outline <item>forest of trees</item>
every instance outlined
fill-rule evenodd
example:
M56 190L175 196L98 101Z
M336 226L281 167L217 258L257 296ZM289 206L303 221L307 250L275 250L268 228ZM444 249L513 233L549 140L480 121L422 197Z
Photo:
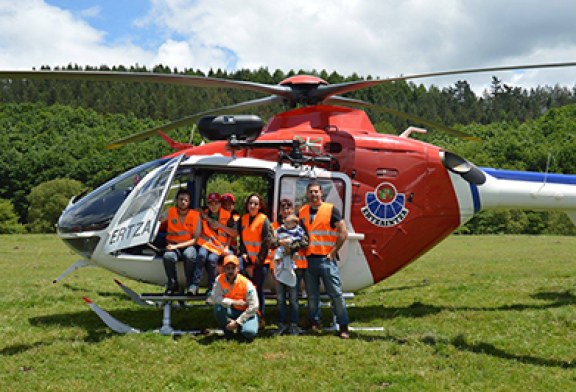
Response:
M171 151L161 139L154 138L113 151L106 150L104 146L111 141L190 114L259 97L256 93L230 89L200 88L133 83L75 81L22 81L0 80L0 232L22 232L24 227L33 232L54 230L51 226L38 220L38 212L32 208L39 185L54 192L76 192L80 188L91 189L128 168L158 157ZM356 92L350 96L450 126L482 138L483 143L470 143L436 131L422 137L426 141L446 148L466 157L477 165L522 170L576 173L576 87L544 86L529 90L508 86L493 76L491 88L480 97L476 96L466 81L458 81L454 86L440 89L410 82L396 82ZM491 211L480 215L462 229L461 233L551 233L576 234L576 230L562 213L526 211ZM356 75L346 77L333 73L309 71L269 72L265 67L255 71L243 70L231 73L217 70L204 75L200 71L171 69L160 65L150 70L143 67L103 67L90 70L175 73L233 79L275 84L292 75L303 73L316 75L331 83L362 79ZM399 133L412 123L400 118L367 111L379 132ZM250 111L266 119L284 109L279 106ZM189 141L191 129L182 129L171 134L176 140ZM73 184L54 182L59 179L74 180ZM65 69L82 70L76 66L70 66ZM194 135L194 142L200 142L199 135Z

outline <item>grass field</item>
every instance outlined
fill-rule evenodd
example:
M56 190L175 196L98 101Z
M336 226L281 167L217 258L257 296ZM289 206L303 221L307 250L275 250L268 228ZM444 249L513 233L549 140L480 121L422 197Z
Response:
M84 303L81 297L85 294L113 315L138 328L153 329L161 325L162 309L144 309L129 301L114 285L112 273L96 268L81 269L54 286L51 281L77 259L54 235L0 236L0 391L56 391L223 390L279 390L283 391L372 390L402 391L443 390L561 391L576 390L576 237L487 236L483 237L453 236L415 263L386 281L357 293L349 310L353 326L381 326L384 332L354 332L350 341L342 341L328 332L319 336L261 337L251 344L229 342L214 336L172 338L155 334L119 335L110 331ZM173 323L176 328L214 327L210 308L174 312ZM126 281L136 291L155 291L147 285ZM272 323L275 318L275 305L269 302L267 317ZM331 314L325 309L326 323Z

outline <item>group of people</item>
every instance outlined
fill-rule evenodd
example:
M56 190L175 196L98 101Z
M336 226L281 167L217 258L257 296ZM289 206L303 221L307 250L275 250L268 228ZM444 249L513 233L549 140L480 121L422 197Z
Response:
M176 261L183 260L186 279L186 293L196 295L204 269L207 273L208 281L207 302L214 305L215 319L227 338L233 338L236 334L252 341L264 324L265 300L263 286L269 271L273 268L278 308L278 325L277 334L300 334L298 302L300 287L304 280L308 301L308 314L310 330L320 331L320 280L332 301L332 309L339 325L339 337L349 339L349 321L337 264L338 252L347 238L347 229L340 211L330 203L323 202L321 184L313 179L306 188L307 203L295 214L293 201L281 199L278 220L272 224L269 220L265 202L259 194L253 193L246 198L244 215L240 216L234 209L236 200L232 194L210 193L207 197L207 209L199 211L190 208L190 195L183 188L176 193L175 206L168 209L160 227L166 231L167 246L162 258L167 278L166 294L170 295L178 292ZM221 261L222 274L217 275L218 261ZM288 299L289 312L286 305Z

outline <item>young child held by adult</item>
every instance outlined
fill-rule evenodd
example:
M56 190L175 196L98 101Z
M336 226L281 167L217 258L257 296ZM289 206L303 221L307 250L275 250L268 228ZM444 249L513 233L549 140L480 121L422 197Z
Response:
M282 225L276 229L275 234L278 243L283 245L277 247L274 253L274 271L276 279L287 286L294 287L297 282L295 271L294 255L300 247L305 235L304 229L300 226L296 215L292 214L286 217Z

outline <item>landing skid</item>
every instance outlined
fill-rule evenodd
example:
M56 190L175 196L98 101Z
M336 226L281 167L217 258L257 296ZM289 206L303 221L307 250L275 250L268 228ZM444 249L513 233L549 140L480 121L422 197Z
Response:
M223 334L222 330L177 330L172 327L171 322L172 308L194 307L190 305L186 305L186 301L204 299L204 296L179 295L169 296L162 294L138 294L115 278L115 283L137 304L143 307L163 307L163 313L162 326L158 329L149 332L158 333L162 335L169 336L208 334ZM105 324L115 332L122 334L141 333L145 332L131 326L120 321L98 306L86 297L82 297L88 305Z
M53 281L54 284L58 283L61 280L68 275L77 270L84 267L93 266L93 264L86 260L82 259L81 259L72 264L68 269L55 279Z
M194 307L210 305L190 305L186 302L197 300L205 300L205 295L170 295L148 293L138 294L118 280L114 279L115 283L126 293L133 302L143 307L163 307L163 313L162 326L158 329L149 332L157 333L168 336L211 334L223 335L223 331L219 329L207 330L177 330L172 327L171 322L172 308L179 308ZM120 321L98 306L86 297L82 297L88 305L105 324L115 332L122 334L141 333L145 332L131 326ZM354 331L384 331L383 327L351 327L350 325L349 330ZM334 315L332 325L323 329L326 331L338 331L339 326ZM344 296L348 301L354 298L354 293L343 293ZM321 307L330 307L330 302L321 301ZM321 295L322 300L328 299L327 295ZM266 298L275 298L269 292ZM348 302L348 307L352 307L355 305Z

